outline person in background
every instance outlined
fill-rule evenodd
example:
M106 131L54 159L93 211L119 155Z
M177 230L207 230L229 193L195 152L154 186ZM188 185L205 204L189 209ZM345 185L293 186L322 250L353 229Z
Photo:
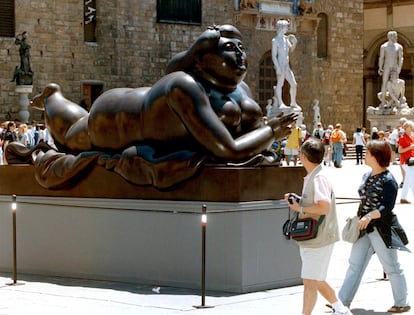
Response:
M326 165L331 166L332 156L332 150L331 146L330 141L331 134L334 128L333 129L333 125L328 125L328 129L324 130L322 141L324 145L325 152L324 153L324 159L323 163L326 167Z
M378 133L378 129L377 127L373 127L371 131L371 135L370 139L373 140L377 140L379 137Z
M30 146L29 145L28 130L28 128L26 124L20 124L17 135L18 142L22 144L26 147Z
M405 233L393 211L398 191L398 185L393 175L388 169L391 159L391 147L387 142L378 140L370 140L366 146L365 164L372 169L363 176L362 183L358 190L361 200L357 214L360 219L358 225L360 232L360 238L353 244L349 260L349 266L343 283L338 295L345 305L349 307L355 296L366 268L372 256L375 252L383 267L384 272L388 275L395 304L387 312L395 313L409 312L407 282L398 260L398 250L408 250L405 246L408 242Z
M410 203L407 199L408 192L411 188L411 192L414 193L414 166L408 166L407 162L410 157L414 157L414 138L413 134L414 128L414 121L408 120L404 123L403 127L405 131L403 135L399 138L398 142L400 157L400 163L405 173L405 177L402 188L400 203Z
M388 141L392 149L392 156L391 158L392 164L396 165L397 163L396 159L396 155L398 152L398 147L399 131L398 127L395 128L394 127L388 138Z
M331 135L330 141L332 148L332 158L334 162L334 166L337 168L341 168L342 166L342 162L344 150L344 143L346 143L347 142L346 135L342 129L342 125L339 123L337 123Z
M383 130L379 130L381 131L378 131L378 140L384 141L388 141L388 140L384 131Z
M362 132L362 128L358 127L353 135L353 144L355 145L357 165L361 164L362 166L363 162L363 150L366 143L364 136Z
M301 128L297 127L296 125L296 121L294 121L291 125L291 132L287 138L286 147L285 145L284 153L286 160L287 165L289 166L290 164L290 157L294 158L293 159L293 165L296 166L297 164L297 159L299 152L300 147L302 143L302 133Z
M5 156L5 152L8 145L8 144L17 140L17 136L15 131L16 127L16 124L13 122L9 122L8 121L7 126L5 131L3 131L2 138L3 159L3 164L7 164L7 161Z
M290 192L284 195L285 200L293 211L298 212L299 218L310 217L316 220L323 215L325 216L319 227L316 238L297 242L299 247L302 264L301 272L301 276L304 286L302 315L311 315L317 300L318 292L331 304L335 315L352 315L348 308L338 299L334 290L326 281L329 264L332 254L335 242L339 241L339 235L336 208L335 198L332 186L321 165L324 154L324 144L318 139L312 137L302 145L300 152L300 158L307 174L304 180L301 199L298 201L289 202Z
M36 145L39 141L38 142L39 138L39 129L36 121L33 120L31 124L32 126L32 132L34 140L34 144Z
M407 120L407 118L403 117L401 117L399 121L400 126L399 129L399 139L405 132L403 126ZM399 186L401 189L403 186L403 185L405 178L405 171L401 163L400 164L400 168L402 176L402 181ZM398 140L397 143L397 151L399 154L398 147Z
M318 122L316 128L313 130L312 135L312 136L317 138L318 139L322 140L324 132L322 125L322 123Z
M307 140L309 139L310 135L310 133L308 132L305 124L301 124L300 128L301 128L302 135L302 139L301 143L303 143Z
M363 134L366 141L366 142L370 139L370 135L366 132L366 127L362 127L362 134Z
M7 122L2 122L0 126L0 164L3 164L3 135L7 128Z

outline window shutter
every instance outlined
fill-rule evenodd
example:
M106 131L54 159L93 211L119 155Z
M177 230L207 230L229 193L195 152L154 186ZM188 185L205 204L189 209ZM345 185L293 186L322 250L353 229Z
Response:
M157 0L157 22L177 23L194 24L201 25L201 0Z
M14 0L1 0L0 3L0 36L3 37L15 37L15 19L14 4Z

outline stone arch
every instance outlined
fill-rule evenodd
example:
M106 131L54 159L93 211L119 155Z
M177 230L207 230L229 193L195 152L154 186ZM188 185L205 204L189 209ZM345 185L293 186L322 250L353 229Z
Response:
M379 35L373 39L364 52L364 115L368 106L376 106L380 103L377 98L377 94L381 89L381 84L382 80L378 73L378 62L380 46L387 41L387 35L388 31L383 31ZM398 42L404 47L404 60L402 69L400 75L401 79L405 80L406 86L406 91L405 95L411 108L414 104L414 83L413 78L414 68L414 53L412 41L402 33L398 31Z

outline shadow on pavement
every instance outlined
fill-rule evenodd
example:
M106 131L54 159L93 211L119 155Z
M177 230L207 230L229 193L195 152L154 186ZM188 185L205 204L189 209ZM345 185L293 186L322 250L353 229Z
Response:
M392 313L387 312L379 312L372 310L368 310L357 308L359 309L351 309L351 311L353 314L354 315L388 315Z

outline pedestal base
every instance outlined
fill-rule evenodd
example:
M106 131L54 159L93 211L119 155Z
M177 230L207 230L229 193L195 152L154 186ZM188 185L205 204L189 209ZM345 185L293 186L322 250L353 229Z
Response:
M28 110L30 103L28 96L31 92L32 94L33 86L31 85L19 85L17 86L16 87L15 92L19 94L19 103L20 109L18 113L18 118L22 123L26 123L27 124L29 122L30 114L29 110Z
M21 165L0 166L0 246L5 254L0 256L0 271L12 271L12 231L11 194L17 194L17 271L21 273L131 282L161 286L170 286L197 289L201 287L201 269L202 237L201 216L202 206L206 205L208 218L206 232L206 290L242 293L301 284L299 252L295 242L286 240L282 235L282 226L288 215L288 208L285 200L280 200L287 191L299 192L304 171L301 167L235 169L229 168L207 168L196 178L171 192L161 192L149 187L137 187L127 183L118 176L101 168L96 168L85 181L73 189L58 191L47 191L38 186L33 177L33 166ZM231 201L223 201L219 199L235 199Z
M367 120L368 120L370 124L367 128L368 132L370 133L370 131L373 127L377 127L378 130L384 130L382 131L391 130L392 132L393 128L394 128L399 126L399 122L400 118L404 117L408 119L413 119L411 115L406 115L399 113L395 113L397 114L389 115L384 115L368 114L367 116Z

